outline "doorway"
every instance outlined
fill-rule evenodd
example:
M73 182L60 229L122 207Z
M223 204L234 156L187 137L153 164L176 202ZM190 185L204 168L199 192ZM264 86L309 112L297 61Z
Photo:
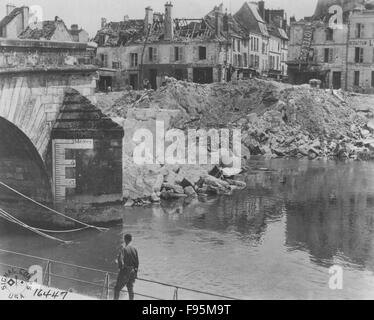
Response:
M333 72L333 76L332 83L333 89L341 89L341 72Z
M138 75L136 74L130 74L129 80L130 84L133 89L134 90L138 90Z
M158 74L157 69L150 69L150 78L149 80L151 84L152 88L152 89L157 90L157 76Z
M194 68L193 71L193 82L203 84L208 84L213 82L213 68Z

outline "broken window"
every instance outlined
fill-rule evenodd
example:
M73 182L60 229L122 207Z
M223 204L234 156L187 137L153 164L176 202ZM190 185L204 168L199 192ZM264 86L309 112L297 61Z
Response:
M199 60L206 60L207 58L207 51L206 47L202 46L200 46L199 49Z
M326 41L332 41L333 39L334 30L331 28L327 28L326 31Z
M360 71L354 71L354 86L359 86L360 82Z
M355 63L363 63L364 49L365 48L360 47L356 47L355 50Z
M138 54L136 53L131 53L130 56L130 63L131 67L137 67L138 65Z

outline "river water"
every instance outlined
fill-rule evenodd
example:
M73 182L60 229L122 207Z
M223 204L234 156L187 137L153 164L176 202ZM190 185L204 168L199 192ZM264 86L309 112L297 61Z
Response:
M251 172L245 177L249 188L233 195L186 203L165 204L147 208L129 208L113 207L108 210L119 210L123 216L123 225L114 226L107 232L87 231L63 237L77 241L72 246L63 246L7 225L0 227L0 248L111 271L116 271L114 259L124 233L132 233L135 239L134 244L139 250L141 264L140 277L225 295L248 299L374 299L374 163L343 163L275 160L274 161L251 161ZM335 265L343 267L343 290L332 290L329 286L329 268ZM173 292L138 282L135 288L140 292L171 299ZM89 275L89 272L71 271L70 276L100 280L101 275ZM0 253L0 261L29 264L33 262L19 259L15 262L9 256ZM181 291L180 298L208 298L197 294L189 295ZM88 294L95 294L101 290L85 288Z

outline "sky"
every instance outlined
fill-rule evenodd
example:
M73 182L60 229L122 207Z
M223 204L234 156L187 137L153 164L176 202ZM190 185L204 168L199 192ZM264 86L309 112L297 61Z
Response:
M26 6L37 5L43 8L43 20L51 20L58 16L63 19L68 27L72 24L76 23L88 31L91 38L95 35L97 30L100 28L101 18L104 17L109 21L121 21L126 14L132 19L140 19L144 18L145 12L145 7L150 6L157 12L164 12L164 4L168 1L164 0L0 0L0 18L4 17L6 12L5 9L7 3L11 3L17 6L28 5ZM172 0L174 7L174 16L180 18L201 18L218 4L223 3L229 12L235 13L243 4L245 0ZM277 9L284 8L289 16L295 15L297 19L313 14L318 0L265 0L265 4L266 8Z

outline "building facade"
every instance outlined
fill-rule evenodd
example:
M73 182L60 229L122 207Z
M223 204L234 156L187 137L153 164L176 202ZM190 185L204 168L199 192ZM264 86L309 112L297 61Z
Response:
M343 8L343 25L339 28L331 28L330 21L331 15L323 13L321 0L317 7L316 14L311 18L291 23L289 55L288 64L290 81L297 84L306 83L313 78L320 79L324 88L342 89L359 92L374 93L374 8L370 5L358 4L354 6L350 3L349 7Z
M137 89L148 87L155 89L159 88L167 76L182 80L200 83L222 82L249 78L256 75L271 75L269 55L270 51L270 37L274 42L274 62L272 71L276 71L275 78L280 79L286 75L286 68L282 64L283 58L287 53L287 46L288 38L285 30L270 21L268 25L259 12L260 4L246 2L235 15L224 13L223 5L217 6L202 19L179 19L173 17L173 6L170 2L166 4L164 14L156 13L149 6L145 10L145 18L141 20L132 20L125 16L123 21L107 23L106 19L102 18L102 26L95 37L95 41L98 45L97 56L97 62L100 67L100 79L98 85L100 90L132 88ZM274 26L274 31L271 36L267 30Z
M173 7L172 3L166 3L164 14L154 13L150 7L146 8L144 20L130 20L125 17L124 21L107 23L103 19L103 26L94 39L98 44L97 57L100 68L100 75L99 88L103 90L108 88L119 89L130 87L137 89L144 87L149 82L151 87L155 89L159 88L167 76L179 79L201 83L207 83L223 81L227 77L228 67L228 61L232 59L229 53L231 45L224 33L224 15L221 7L217 7L203 19L174 19L173 14Z

